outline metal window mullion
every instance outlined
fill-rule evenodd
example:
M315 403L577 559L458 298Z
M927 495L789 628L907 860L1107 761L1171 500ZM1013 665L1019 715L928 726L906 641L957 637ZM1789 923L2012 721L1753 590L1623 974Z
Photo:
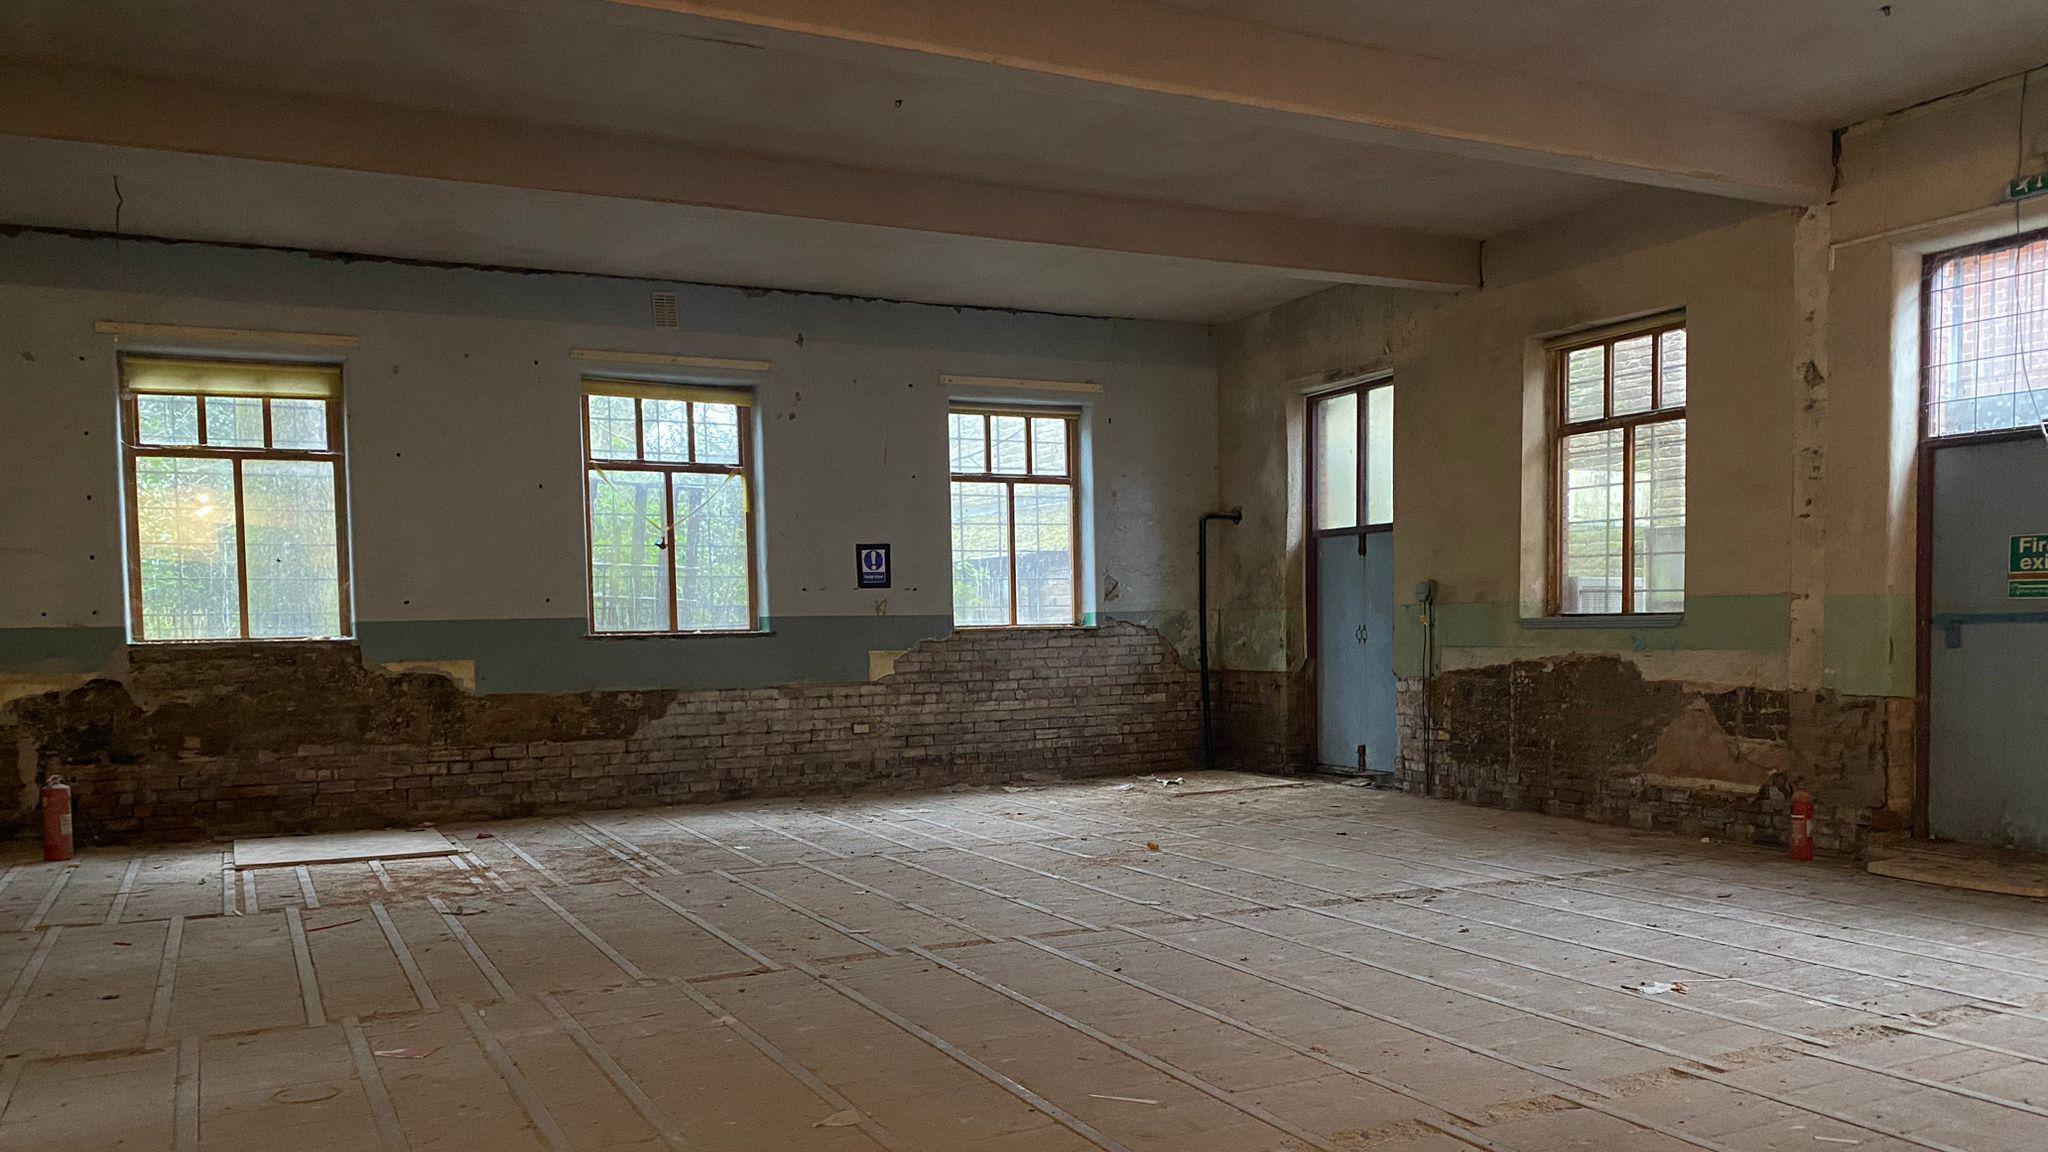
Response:
M242 459L238 457L233 459L234 506L238 565L238 611L241 638L250 639L248 596L248 569L246 539L246 519L244 511L244 493Z
M698 455L695 432L695 401L685 401L686 442L687 446L687 458L689 462L694 463L698 462Z
M328 445L333 454L331 475L332 479L336 524L337 592L337 626L342 636L353 636L352 582L350 544L347 526L347 511L346 452L342 441L341 410L338 397L324 401L323 412Z
M1609 340L1601 345L1603 353L1603 418L1610 419L1615 417L1613 394L1615 358L1615 341Z
M1080 624L1083 620L1081 595L1082 565L1083 560L1079 530L1080 510L1080 488L1078 470L1078 420L1064 416L1067 457L1066 462L1070 508L1069 539L1072 574L1070 588L1071 614L1073 623Z
M1016 536L1015 483L1006 483L1005 488L1007 504L1008 550L1008 569L1010 589L1010 624L1015 627L1019 622L1019 583L1017 571L1018 558Z
M1356 476L1354 527L1361 528L1367 525L1367 454L1369 449L1368 426L1369 399L1367 389L1355 389L1355 434L1354 457Z
M197 443L202 446L208 444L208 428L206 395L193 394L197 415ZM139 423L137 432L139 440Z
M642 399L636 396L632 399L634 404L635 460L645 460L644 437L644 417L642 409Z
M670 588L667 596L669 627L670 632L680 631L679 614L680 575L677 563L677 540L673 491L673 477L664 470L656 470L663 480L664 522L664 543L663 548L670 576Z
M750 445L752 428L747 425L749 417L736 418L737 450L742 488L748 589L748 630L758 630L761 625L759 586L760 582L756 564L757 529L754 502L752 498L752 455ZM691 451L694 459L694 439ZM694 417L691 424L694 431Z
M132 634L138 640L147 640L143 609L137 478L137 461L139 453L132 444L125 446L126 515L127 525L129 586L131 599L130 612ZM123 415L130 425L130 439L139 439L139 415L132 393L123 407Z
M1635 427L1625 427L1618 430L1622 440L1622 605L1623 614L1634 613L1633 567L1634 553L1634 475Z
M1663 402L1662 376L1664 332L1658 332L1650 336L1652 356L1652 397L1650 406L1652 411L1662 410Z

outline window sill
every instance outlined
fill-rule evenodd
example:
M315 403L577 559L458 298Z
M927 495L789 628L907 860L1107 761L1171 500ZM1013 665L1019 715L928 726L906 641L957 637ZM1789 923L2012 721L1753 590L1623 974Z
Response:
M247 646L302 645L352 645L358 642L355 637L239 637L192 639L129 639L128 646L134 648L159 649L196 649L209 648L224 649Z
M642 632L586 632L583 639L600 641L667 640L717 638L752 638L771 637L777 634L771 629L748 629L744 630L709 630Z
M1068 624L996 625L967 625L955 623L953 627L955 631L970 632L1021 632L1026 631L1075 632L1095 630L1101 626L1080 623Z
M1685 619L1682 613L1660 613L1557 615L1537 617L1525 617L1520 620L1522 626L1533 629L1667 629L1680 626Z

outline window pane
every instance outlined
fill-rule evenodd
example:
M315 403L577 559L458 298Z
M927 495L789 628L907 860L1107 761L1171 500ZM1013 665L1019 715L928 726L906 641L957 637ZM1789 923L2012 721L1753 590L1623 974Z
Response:
M592 394L587 397L589 412L588 438L591 457L595 459L634 459L637 454L635 431L635 400L629 397Z
M669 628L669 569L665 547L665 478L663 473L590 469L589 480L593 624L597 631L655 631Z
M961 626L1011 624L1010 551L1006 484L955 482L951 485L954 621Z
M332 637L342 635L339 599L337 521L334 465L330 462L253 459L243 463L243 504L250 636L265 638Z
M216 446L260 448L264 446L263 403L260 398L209 396L205 398L206 412L206 444Z
M689 462L689 403L679 400L642 399L640 405L642 425L642 458L650 461Z
M1622 611L1623 469L1621 430L1608 430L1564 437L1563 444L1563 586L1560 590L1560 610L1566 614L1615 613Z
M1687 331L1682 328L1663 333L1660 338L1661 408L1682 408L1687 403Z
M979 414L949 413L949 443L952 473L981 474L989 471L984 417Z
M1929 282L1926 309L1926 386L1930 435L1945 436L2032 426L2048 419L2048 237L1950 258L1936 265Z
M1646 412L1653 406L1653 339L1647 335L1617 342L1613 347L1614 363L1612 404L1611 415L1625 415Z
M991 416L989 420L991 445L994 457L994 471L999 474L1020 475L1027 472L1025 435L1025 418L1016 416Z
M198 444L198 397L187 395L138 394L136 398L138 422L138 441L144 444L189 446Z
M1314 432L1314 498L1317 529L1351 528L1358 525L1358 398L1356 393L1347 393L1317 402Z
M1031 423L1032 473L1041 476L1065 476L1067 472L1068 447L1067 443L1068 423L1064 418L1032 418Z
M732 404L696 402L694 408L697 463L736 465L740 462L740 407Z
M1071 624L1075 622L1072 488L1062 484L1017 484L1014 489L1018 602L1017 622L1021 625Z
M272 447L284 449L323 451L328 448L327 401L313 399L279 398L271 400Z
M1686 512L1686 422L1681 419L1634 428L1634 541L1632 567L1637 611L1678 612L1684 609L1685 529Z
M1570 422L1599 419L1606 415L1605 391L1606 352L1603 345L1571 351L1566 358L1566 419Z
M1394 391L1391 386L1381 386L1367 392L1367 406L1366 523L1372 525L1390 524L1393 519L1393 417Z
M749 586L746 485L740 474L677 473L672 476L674 509L676 514L677 624L680 629L746 629L752 627Z
M232 460L140 456L135 459L135 507L142 604L142 638L150 640L234 639L240 637L239 587Z

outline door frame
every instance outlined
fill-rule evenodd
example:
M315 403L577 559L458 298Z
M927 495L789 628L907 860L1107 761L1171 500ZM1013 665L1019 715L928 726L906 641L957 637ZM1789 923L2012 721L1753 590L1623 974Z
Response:
M2044 438L2042 429L2022 428L1931 439L1927 435L1927 409L1924 396L1925 374L1924 369L1919 417L1920 441L1916 451L1916 513L1914 757L1914 791L1911 816L1911 835L1917 839L1930 839L1930 802L1932 771L1932 633L1934 562L1934 498L1937 462L1941 451ZM1923 339L1923 367L1926 353Z
M1934 553L1934 496L1937 459L1942 450L2048 437L2048 428L2026 427L1936 438L1929 435L1929 348L1930 286L1934 264L1961 255L2028 242L2048 232L2037 230L1923 254L1917 299L1918 381L1915 389L1917 441L1915 452L1915 602L1914 789L1910 821L1911 835L1917 839L1930 839L1932 637Z
M1393 387L1395 375L1389 370L1354 376L1335 385L1306 393L1303 427L1304 496L1305 610L1306 656L1315 673L1309 704L1308 742L1312 768L1320 766L1319 753L1322 723L1319 621L1319 541L1326 537L1357 536L1362 550L1365 536L1393 532L1394 523L1365 526L1366 510L1367 393L1381 387ZM1316 442L1317 414L1320 402L1348 393L1357 393L1358 478L1356 495L1359 524L1350 528L1321 530L1316 528Z

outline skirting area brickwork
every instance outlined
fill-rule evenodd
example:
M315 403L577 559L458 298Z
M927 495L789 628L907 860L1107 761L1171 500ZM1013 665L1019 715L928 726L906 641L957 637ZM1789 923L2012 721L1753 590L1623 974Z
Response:
M1624 660L1590 656L1519 662L1439 673L1429 685L1429 726L1424 725L1424 684L1419 678L1400 681L1398 702L1402 783L1406 789L1488 806L1532 811L1740 843L1782 844L1788 836L1791 794L1803 786L1816 797L1815 842L1822 850L1856 851L1872 831L1899 827L1905 818L1896 777L1911 778L1911 701L1648 680Z
M1218 669L1213 673L1212 700L1218 732L1219 762L1224 766L1246 771L1288 773L1306 772L1312 768L1313 683L1309 673Z
M359 827L463 818L497 818L706 800L993 781L1031 772L1065 776L1188 769L1200 755L1198 680L1162 637L1136 624L1112 623L1096 629L965 632L920 645L897 659L893 674L876 682L753 689L628 691L546 695L472 695L441 675L367 668L353 643L134 648L126 675L0 705L0 747L19 749L20 777L4 818L19 832L35 820L37 783L51 772L72 781L82 842Z

